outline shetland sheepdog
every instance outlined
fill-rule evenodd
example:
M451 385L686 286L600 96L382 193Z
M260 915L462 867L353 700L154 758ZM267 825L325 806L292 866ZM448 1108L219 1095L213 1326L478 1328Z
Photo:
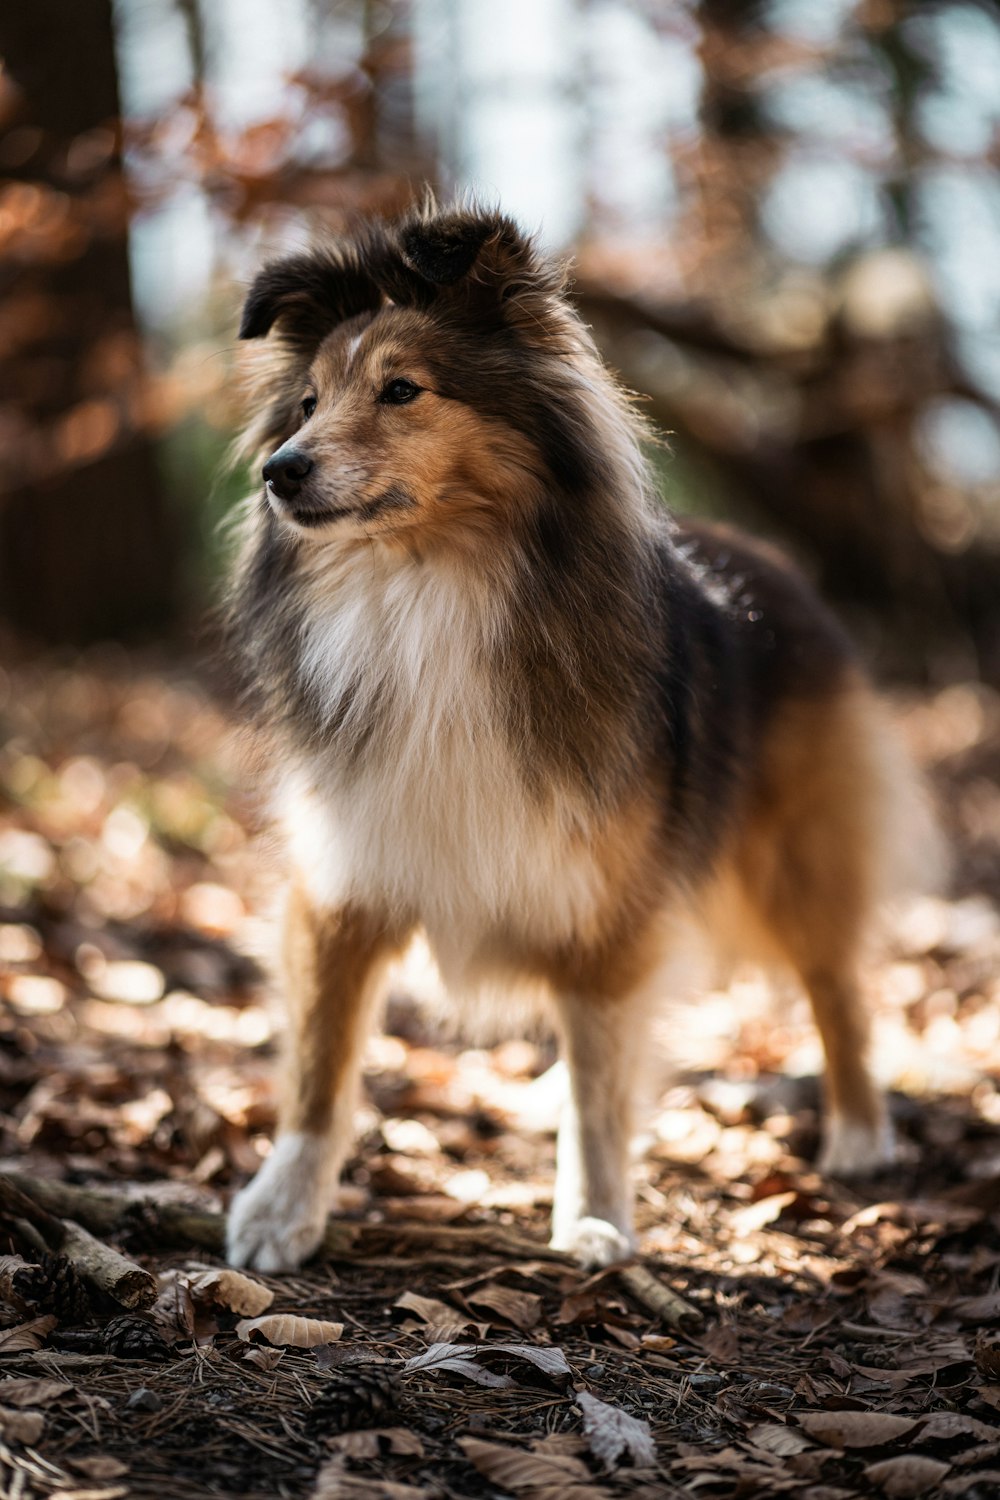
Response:
M781 555L736 533L670 519L653 487L641 419L605 368L555 269L507 216L477 208L442 211L430 203L396 224L377 224L266 266L248 291L239 336L251 341L246 449L262 462L262 487L250 502L227 614L249 712L260 730L292 865L282 925L282 982L290 1014L279 1134L270 1157L231 1206L228 1248L231 1261L269 1271L297 1266L319 1245L350 1136L362 1053L387 966L422 929L449 987L543 985L561 1038L570 1082L558 1140L552 1243L588 1265L610 1264L633 1251L628 1158L636 1091L657 993L682 934L695 922L711 939L790 966L810 996L826 1057L826 1117L820 1169L835 1175L869 1172L893 1157L887 1110L866 1064L867 1019L858 984L858 955L878 902L892 884L900 845L925 823L918 786L839 625Z

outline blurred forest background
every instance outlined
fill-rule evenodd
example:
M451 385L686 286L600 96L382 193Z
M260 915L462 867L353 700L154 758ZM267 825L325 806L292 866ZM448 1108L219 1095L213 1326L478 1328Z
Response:
M0 618L21 641L57 643L159 637L183 644L201 617L219 565L219 520L246 481L220 467L237 418L232 379L233 338L242 288L264 251L303 241L311 222L399 210L426 179L445 191L472 186L538 229L551 250L575 257L577 296L609 359L671 439L663 486L674 507L731 516L790 543L860 631L878 665L929 682L1000 674L1000 8L983 0L507 0L502 9L478 0L22 0L0 14Z

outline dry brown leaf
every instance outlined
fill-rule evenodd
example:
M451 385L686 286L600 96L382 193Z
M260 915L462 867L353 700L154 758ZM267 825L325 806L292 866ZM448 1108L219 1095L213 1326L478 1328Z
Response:
M808 1449L811 1445L799 1430L779 1422L771 1422L758 1424L748 1429L747 1436L753 1446L776 1456L783 1457L799 1453Z
M267 1346L253 1346L246 1351L243 1358L243 1363L251 1363L266 1372L275 1368L281 1360L284 1353L284 1349Z
M937 1487L949 1472L951 1465L928 1457L912 1454L905 1454L868 1465L864 1471L865 1477L881 1488L886 1495L893 1497L916 1497L937 1493Z
M961 1436L976 1437L991 1442L997 1441L998 1433L997 1428L972 1417L959 1412L945 1411L930 1412L921 1419L920 1439L946 1440Z
M37 1377L12 1377L0 1381L0 1404L20 1408L43 1406L56 1399L74 1391L74 1387L70 1383Z
M732 1322L720 1322L707 1330L699 1341L701 1348L715 1360L722 1363L728 1364L737 1362L740 1356L740 1343L738 1330Z
M273 1345L303 1348L313 1348L338 1341L343 1334L344 1324L311 1318L293 1314L269 1314L261 1317L241 1320L236 1326L236 1332L239 1338L249 1343L259 1338Z
M57 1325L56 1316L45 1315L7 1329L0 1330L0 1352L8 1354L39 1349L48 1333Z
M193 1339L195 1331L195 1309L189 1282L185 1274L177 1270L170 1270L157 1277L158 1295L149 1312L153 1321L168 1342L173 1343L181 1339Z
M403 1367L404 1373L415 1373L421 1371L445 1370L460 1375L478 1384L497 1389L509 1389L515 1387L515 1382L508 1375L498 1374L475 1362L474 1356L480 1346L436 1343L422 1354L412 1357Z
M655 1447L648 1423L632 1416L623 1410L598 1399L588 1392L580 1391L575 1399L583 1414L584 1433L592 1454L609 1471L628 1461L637 1467L648 1467L655 1463Z
M370 1479L348 1472L346 1468L347 1455L340 1453L321 1467L316 1477L315 1485L309 1496L309 1500L429 1500L432 1492L425 1487L393 1482L381 1478Z
M45 1418L40 1412L26 1411L0 1406L0 1434L6 1441L33 1445L37 1443L44 1432Z
M799 1195L795 1190L771 1194L745 1207L735 1210L730 1217L730 1227L733 1234L741 1238L748 1238L781 1217L782 1213L795 1202Z
M919 1419L878 1412L860 1411L796 1412L796 1419L803 1430L818 1441L835 1448L863 1448L880 1446L911 1434L917 1428Z
M436 1337L435 1341L446 1342L464 1329L470 1321L469 1316L457 1310L438 1299L407 1291L397 1298L393 1306L411 1312L425 1324L432 1326Z
M0 1298L19 1310L27 1310L34 1306L39 1299L30 1292L33 1277L42 1275L41 1267L36 1264L27 1262L20 1255L0 1255ZM24 1290L27 1294L21 1295Z
M965 1322L980 1324L995 1321L1000 1311L1000 1289L977 1296L957 1299L949 1305L948 1311L954 1313Z
M239 1315L252 1318L264 1313L274 1300L274 1292L260 1282L239 1271L229 1268L192 1268L184 1273L188 1278L192 1297L196 1303L208 1302L215 1306Z
M534 1293L516 1290L499 1283L491 1283L468 1294L466 1299L470 1306L477 1308L486 1308L525 1332L536 1326L542 1313L542 1298Z
M948 1495L966 1496L974 1479L982 1494L988 1494L991 1486L995 1494L1000 1494L1000 1469L977 1469L974 1474L963 1473L943 1481L940 1486L941 1493Z
M87 1477L97 1481L104 1481L119 1478L129 1472L129 1465L109 1455L97 1455L71 1460L73 1467Z
M386 1452L397 1455L423 1456L424 1448L420 1437L409 1429L398 1427L386 1429L365 1429L340 1434L328 1440L332 1448L353 1458L377 1458Z
M461 1374L477 1383L496 1388L509 1388L516 1383L507 1375L499 1375L475 1362L477 1358L486 1355L504 1354L527 1361L552 1379L568 1378L572 1372L561 1349L556 1347L514 1343L458 1344L432 1344L429 1349L407 1361L403 1367L404 1373L414 1373L422 1370L445 1369Z
M528 1491L533 1497L541 1494L558 1495L564 1500L586 1500L609 1493L594 1484L592 1475L584 1462L573 1455L524 1450L471 1437L459 1438L459 1446L478 1471L503 1489Z

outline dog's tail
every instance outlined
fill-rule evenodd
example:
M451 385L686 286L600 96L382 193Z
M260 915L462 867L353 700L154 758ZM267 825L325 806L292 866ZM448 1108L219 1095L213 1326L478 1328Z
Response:
M869 739L872 761L873 817L877 820L875 846L876 850L875 893L882 903L890 903L908 895L936 895L944 893L951 875L952 857L929 784L904 745L901 733L885 703L872 701L872 714L878 716Z

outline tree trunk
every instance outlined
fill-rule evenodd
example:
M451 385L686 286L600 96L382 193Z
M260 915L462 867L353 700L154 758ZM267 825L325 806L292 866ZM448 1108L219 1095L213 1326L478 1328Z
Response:
M0 7L0 56L16 93L0 125L0 168L11 178L4 201L12 228L0 266L0 289L7 333L0 376L0 523L0 615L17 629L44 641L78 641L155 630L169 621L176 607L176 544L158 475L152 443L143 430L143 366L131 299L127 250L127 197L123 181L111 0L31 0Z

